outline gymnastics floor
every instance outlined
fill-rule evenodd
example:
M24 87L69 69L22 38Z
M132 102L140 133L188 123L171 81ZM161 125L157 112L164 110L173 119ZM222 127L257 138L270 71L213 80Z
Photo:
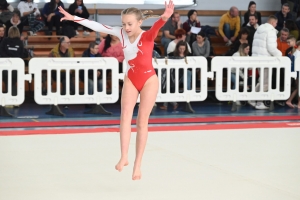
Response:
M64 132L58 132L53 128L45 133L45 128L38 129L31 132L15 132L11 134L0 134L0 200L122 200L247 200L295 200L300 198L300 123L294 122L263 122L244 123L225 124L227 123L201 125L197 124L190 124L185 126L165 125L150 126L149 137L143 160L142 171L142 178L139 182L131 180L135 149L135 133L133 133L130 146L129 165L120 173L113 168L120 157L119 134L116 127L108 127L104 129L81 128L81 132L74 132L67 128Z

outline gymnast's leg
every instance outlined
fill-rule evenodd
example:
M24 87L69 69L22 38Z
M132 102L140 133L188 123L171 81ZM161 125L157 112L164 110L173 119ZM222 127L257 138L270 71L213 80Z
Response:
M150 114L155 103L158 91L158 79L156 75L152 75L146 82L143 87L143 88L140 93L140 103L137 120L137 126L136 147L136 157L135 159L133 173L132 178L133 180L137 180L141 179L141 166L142 158L145 148L147 140L148 134L148 122Z
M120 134L121 152L121 156L120 160L116 166L115 165L115 170L122 171L123 167L127 165L128 165L128 152L130 140L131 132L131 124L134 107L136 103L138 95L138 91L127 76L125 76L124 81L121 100L121 107L120 128Z

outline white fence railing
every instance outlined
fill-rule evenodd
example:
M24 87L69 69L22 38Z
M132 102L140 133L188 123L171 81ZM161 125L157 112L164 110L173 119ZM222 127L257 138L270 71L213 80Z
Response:
M98 104L96 105L114 103L118 100L119 96L118 73L118 59L105 57L107 58L34 58L29 61L29 73L34 75L34 96L36 103L44 105L55 105L51 108L56 109L50 111L49 114L63 115L57 106L57 105L62 104L66 105L71 104ZM107 75L111 76L111 92L106 90ZM83 74L84 84L84 91L80 93L80 75ZM98 82L100 78L103 84L102 91L98 87ZM56 89L52 90L52 81L56 81ZM89 93L89 84L93 84L93 91ZM98 75L98 71L102 74ZM89 82L93 79L92 83Z
M207 61L205 57L197 57L187 57L183 59L154 58L152 61L153 66L158 76L159 80L159 89L157 97L155 102L187 102L187 105L185 109L188 112L194 112L192 108L189 103L199 101L204 101L207 97L208 93L207 78L213 78L213 72L207 72ZM125 72L127 68L127 63L125 60L123 63L123 71ZM140 102L140 98L138 98L137 102Z
M215 57L212 61L212 69L216 74L216 96L219 101L232 101L236 102L237 100L241 101L254 100L269 100L272 102L275 100L285 100L289 98L291 90L291 77L295 77L295 73L291 71L291 60L287 57ZM257 85L257 79L256 72L257 68L259 71L259 80ZM241 72L245 75L241 86L241 81ZM235 85L232 85L232 77L235 76ZM270 110L272 110L274 106L270 106ZM250 70L253 74L248 74ZM247 81L251 80L251 84ZM227 88L226 92L223 88ZM276 76L273 76L275 72ZM227 80L226 83L223 81Z
M0 109L1 115L7 116L11 116L11 115L5 108L5 106L10 105L19 105L23 103L25 99L25 82L26 80L31 81L31 77L29 74L25 74L25 65L23 60L19 58L0 58L0 89L1 87L0 98L1 102Z
M298 95L300 99L300 83L299 79L300 73L300 58L296 58L295 61L294 66L295 64L294 68L297 74L298 74L297 79L298 77Z

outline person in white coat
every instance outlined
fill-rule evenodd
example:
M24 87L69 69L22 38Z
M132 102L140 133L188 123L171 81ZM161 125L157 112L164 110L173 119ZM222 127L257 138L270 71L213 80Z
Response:
M252 47L252 56L255 57L261 57L272 56L276 57L278 56L282 56L282 52L277 49L277 31L275 28L277 24L278 20L275 16L271 15L268 19L267 23L264 24L258 27L254 35L254 37ZM263 90L266 91L268 90L268 83L269 75L271 78L271 74L269 74L268 68L264 69L264 77L260 76L259 81L259 82L256 86L256 91L259 91L260 85L261 82L263 85ZM248 101L249 104L257 109L268 109L268 107L264 105L265 104L261 101L256 102L254 101Z

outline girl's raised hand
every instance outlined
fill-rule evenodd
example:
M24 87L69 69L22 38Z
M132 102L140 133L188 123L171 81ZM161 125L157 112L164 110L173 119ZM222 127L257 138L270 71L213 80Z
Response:
M73 16L66 11L60 6L58 8L60 13L64 15L64 17L62 17L60 21L67 20L74 21L74 16Z

